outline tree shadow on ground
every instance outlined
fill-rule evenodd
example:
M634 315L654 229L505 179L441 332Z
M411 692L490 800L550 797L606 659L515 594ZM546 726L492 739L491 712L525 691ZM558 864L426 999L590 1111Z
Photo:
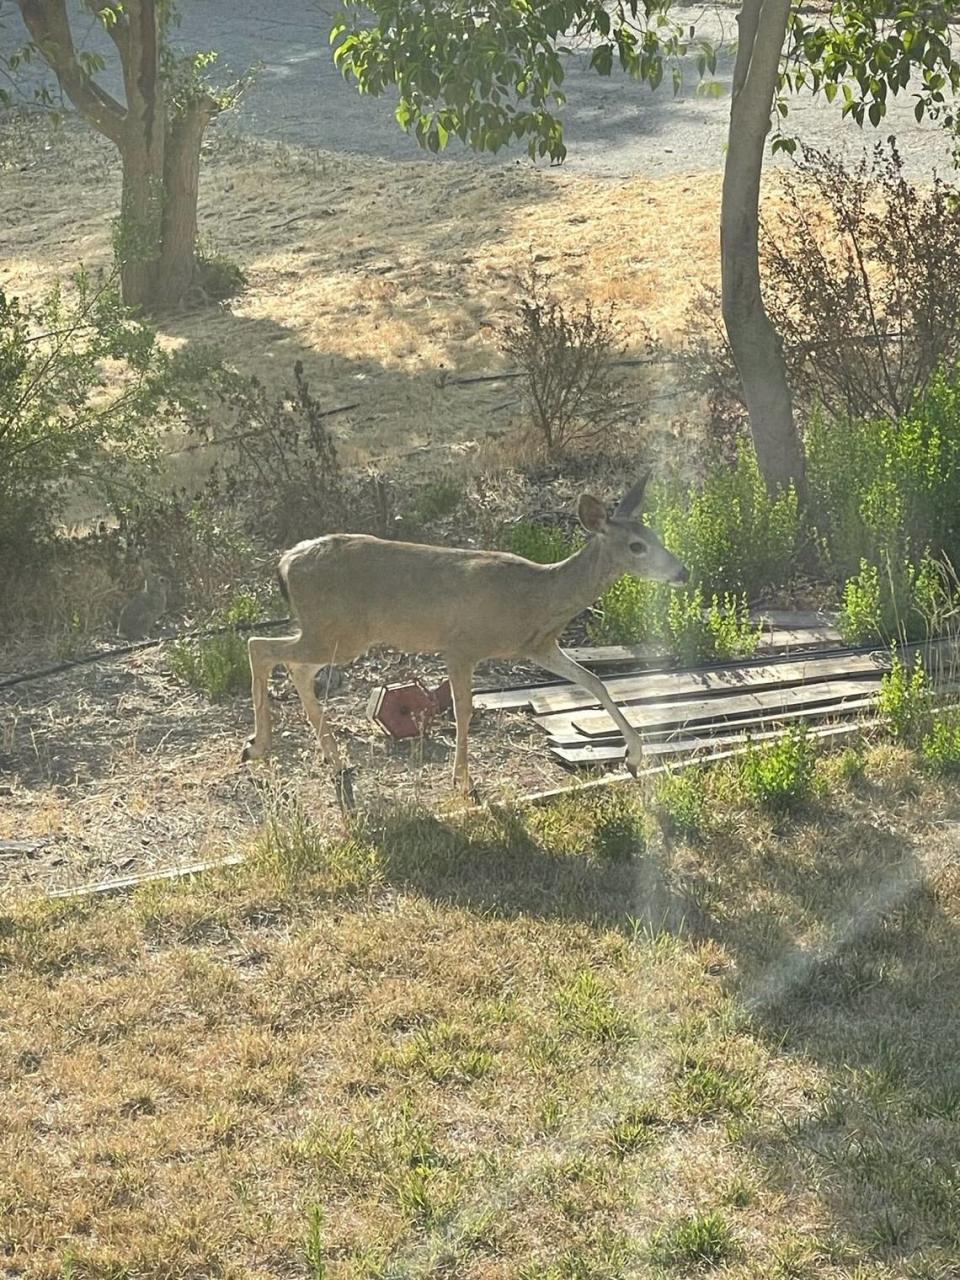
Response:
M956 1173L960 1156L960 1075L955 993L960 985L960 880L956 829L931 824L914 808L912 823L898 813L912 798L895 788L862 787L858 815L827 802L826 812L793 826L752 858L727 846L743 886L713 919L714 936L737 958L736 996L755 1034L775 1058L785 1059L817 1081L793 1109L750 1135L750 1148L762 1167L764 1183L789 1198L812 1195L816 1202L818 1248L834 1252L836 1262L936 1268L940 1256L955 1253L960 1234Z
M395 887L437 901L504 918L534 917L584 921L629 933L667 931L693 936L703 921L694 900L679 888L658 853L649 849L628 822L605 850L603 837L565 835L565 849L556 851L557 832L548 815L540 827L517 808L493 806L464 822L448 820L424 810L387 809L361 820L361 830L380 852L388 881Z

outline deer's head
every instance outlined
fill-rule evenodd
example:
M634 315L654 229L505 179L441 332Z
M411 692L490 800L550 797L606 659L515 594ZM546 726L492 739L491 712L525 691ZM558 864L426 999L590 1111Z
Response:
M666 549L657 535L645 525L641 517L642 502L649 472L628 491L609 517L603 502L586 493L579 500L578 516L583 528L593 537L602 541L602 554L610 569L622 573L630 573L639 578L681 586L689 581L689 571L676 556Z

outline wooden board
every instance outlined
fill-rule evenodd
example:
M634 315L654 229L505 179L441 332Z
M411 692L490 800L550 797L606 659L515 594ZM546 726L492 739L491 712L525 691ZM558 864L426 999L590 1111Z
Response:
M811 709L822 703L841 703L847 699L860 699L879 688L882 673L857 679L819 682L814 684L802 684L730 696L717 696L700 701L665 704L631 705L623 708L623 713L630 724L639 729L656 724L670 723L681 726L704 721L719 721L736 719L742 715L772 715L792 709ZM570 719L575 731L591 738L620 732L606 710L576 712Z
M48 891L46 896L52 899L71 898L118 892L136 888L153 882L179 879L241 864L245 860L246 854L233 854L216 860L202 861L160 870L140 872L96 882Z
M889 654L882 650L863 653L732 666L618 677L605 681L607 691L616 702L625 704L684 698L692 699L705 694L716 696L766 688L880 673L889 668ZM593 693L572 685L566 685L558 689L547 689L533 692L529 701L535 713L545 715L553 712L600 707Z
M708 737L691 736L673 737L662 742L644 742L644 756L654 756L661 759L665 756L688 755L693 751L708 753L732 746L743 745L753 742L768 742L783 736L787 727L782 723L780 727L754 732L719 733ZM621 738L620 742L605 741L591 742L583 746L550 746L550 752L565 764L610 764L623 759L627 749ZM854 727L868 727L878 723L876 717L859 720ZM822 737L826 731L822 726L810 729L810 737Z
M847 717L874 708L876 704L876 689L865 696L855 696L843 701L833 701L812 706L806 705L791 709L772 708L753 715L733 716L728 719L712 719L706 721L678 723L642 728L644 742L686 736L693 734L710 736L728 731L759 726L769 726L801 719L813 721ZM612 724L610 733L585 735L572 728L566 730L559 726L550 736L550 744L572 748L588 745L610 744L615 745L623 743L622 735Z
M516 710L529 708L531 697L537 692L549 690L560 690L569 687L565 682L556 681L538 685L534 684L500 689L473 691L473 706L475 710Z

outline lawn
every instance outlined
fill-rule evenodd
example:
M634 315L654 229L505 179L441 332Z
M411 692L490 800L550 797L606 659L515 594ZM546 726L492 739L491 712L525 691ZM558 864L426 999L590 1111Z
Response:
M624 1276L950 1277L960 1254L960 1072L956 1060L960 879L954 832L960 811L953 789L929 779L901 749L880 745L819 760L814 800L792 813L769 814L747 801L733 765L705 776L702 806L668 804L689 835L631 787L526 810L502 809L443 819L418 809L369 816L336 841L319 834L293 802L280 800L242 867L111 898L8 899L0 914L0 1247L5 1275L31 1277L438 1277L594 1280Z

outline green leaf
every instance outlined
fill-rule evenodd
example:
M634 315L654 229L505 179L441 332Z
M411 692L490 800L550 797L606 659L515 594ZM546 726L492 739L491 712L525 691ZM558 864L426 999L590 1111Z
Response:
M591 57L590 66L602 76L608 76L612 73L613 61L613 46L609 44L602 44L595 49Z

